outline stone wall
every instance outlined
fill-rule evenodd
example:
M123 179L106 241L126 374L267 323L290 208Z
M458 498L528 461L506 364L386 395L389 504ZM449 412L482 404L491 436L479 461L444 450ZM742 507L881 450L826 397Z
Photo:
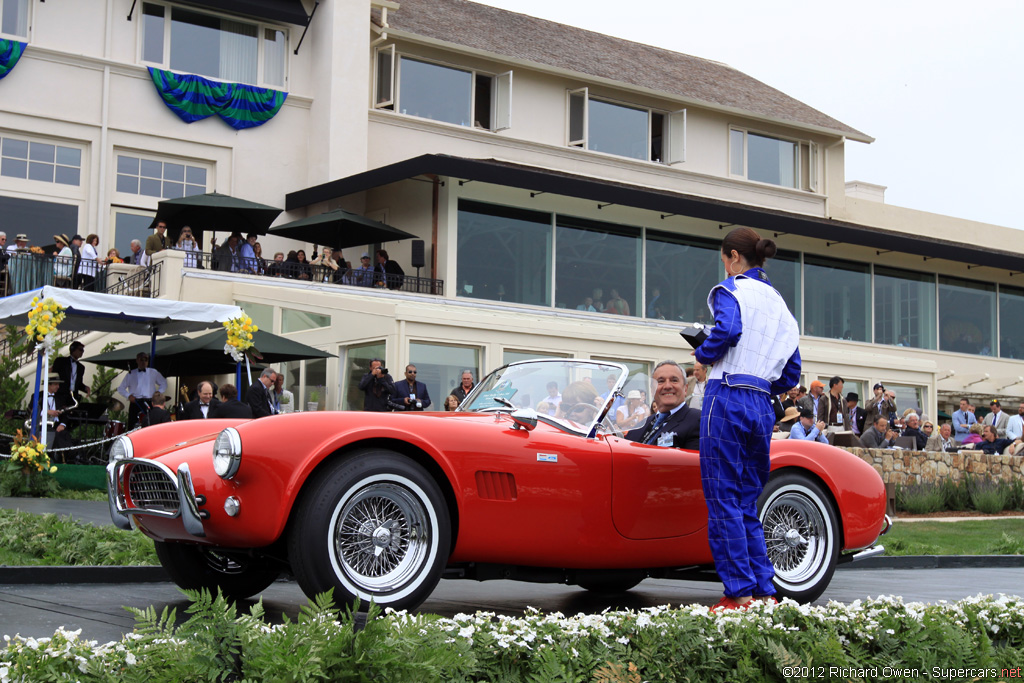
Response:
M911 484L940 482L946 479L961 481L967 473L973 478L989 479L993 481L1008 481L1024 478L1024 455L993 455L967 450L953 453L879 449L844 448L872 466L887 484Z

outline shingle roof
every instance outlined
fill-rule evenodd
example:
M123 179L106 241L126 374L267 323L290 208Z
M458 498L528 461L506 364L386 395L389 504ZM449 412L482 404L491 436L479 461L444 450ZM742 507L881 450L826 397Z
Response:
M680 97L688 102L701 102L745 111L752 115L826 130L867 142L872 140L867 135L725 64L630 41L465 0L401 0L400 9L388 11L388 24L394 30L502 56L599 78L607 79Z

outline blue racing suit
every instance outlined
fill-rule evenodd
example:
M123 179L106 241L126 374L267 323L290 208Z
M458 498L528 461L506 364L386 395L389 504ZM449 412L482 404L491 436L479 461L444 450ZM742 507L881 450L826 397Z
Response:
M801 365L798 347L799 333L797 323L761 268L753 268L742 274L725 280L711 289L707 302L716 323L708 338L695 352L696 359L710 368L702 409L700 433L700 460L702 485L709 512L708 532L711 551L727 597L774 595L774 569L767 555L763 531L757 512L757 500L770 475L769 449L775 418L771 397L798 385Z

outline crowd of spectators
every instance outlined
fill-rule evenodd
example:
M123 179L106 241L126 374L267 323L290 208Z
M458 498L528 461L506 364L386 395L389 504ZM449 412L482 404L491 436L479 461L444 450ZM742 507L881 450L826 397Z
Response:
M375 412L406 411L412 412L428 410L432 404L427 385L417 379L419 369L413 364L408 364L404 371L404 379L396 381L391 375L381 359L372 359L368 370L360 380L359 389L364 395L363 411ZM443 410L448 411L456 410L474 386L473 371L465 370L461 372L460 382L443 401Z

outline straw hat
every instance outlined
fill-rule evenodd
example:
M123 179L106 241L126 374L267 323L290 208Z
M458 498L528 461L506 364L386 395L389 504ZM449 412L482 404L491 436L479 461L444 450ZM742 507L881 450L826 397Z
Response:
M629 400L635 399L638 400L642 400L642 394L637 390L630 390L627 394L626 398Z
M800 412L798 408L794 406L790 406L785 409L784 416L778 421L783 422L789 422L795 420L800 416Z
M53 236L54 241L58 244L62 244L65 246L70 246L70 238L65 234L59 234Z

